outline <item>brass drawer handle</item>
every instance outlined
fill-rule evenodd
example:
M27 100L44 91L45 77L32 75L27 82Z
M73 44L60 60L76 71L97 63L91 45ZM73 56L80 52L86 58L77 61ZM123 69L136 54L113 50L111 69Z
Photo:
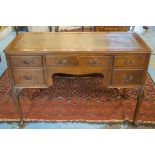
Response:
M92 60L90 60L89 63L93 65L96 65L100 63L100 61L96 59Z
M127 65L131 65L135 63L135 61L133 60L126 60L125 63Z
M131 75L126 75L128 76L124 76L123 79L128 82L132 80L133 78L133 76Z
M63 65L67 64L67 60L59 60L59 64L62 65Z
M24 60L23 63L26 64L30 64L34 61L30 60Z
M26 76L25 74L24 79L28 80L32 80L32 77L30 76Z

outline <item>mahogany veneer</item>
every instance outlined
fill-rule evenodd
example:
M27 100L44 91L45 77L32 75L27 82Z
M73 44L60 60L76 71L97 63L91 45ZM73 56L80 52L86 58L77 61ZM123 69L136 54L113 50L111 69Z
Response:
M22 111L18 99L19 90L23 88L46 88L52 85L53 81L52 76L57 73L65 73L67 74L78 75L96 73L101 73L103 76L103 84L110 88L138 88L138 95L137 104L133 120L133 123L136 124L136 120L138 112L139 111L144 92L143 93L143 88L145 81L151 50L145 43L136 33L126 32L76 32L44 33L23 33L18 35L10 44L5 50L6 55L9 68L10 78L12 83L13 93L13 98L21 120L21 124L23 124L23 118Z

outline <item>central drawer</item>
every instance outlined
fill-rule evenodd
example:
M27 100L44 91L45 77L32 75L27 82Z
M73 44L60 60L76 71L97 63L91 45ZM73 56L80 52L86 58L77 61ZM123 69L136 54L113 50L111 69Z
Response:
M109 67L111 63L111 57L109 56L46 56L46 66L49 67Z
M70 67L79 66L79 61L77 57L75 56L46 56L46 66L49 67L66 67L66 66Z
M20 85L22 84L27 85L32 84L36 85L34 84L44 84L43 69L27 69L15 68L17 69L13 69L13 73L14 79L15 84L20 84Z
M111 57L109 56L81 56L80 59L80 66L91 67L109 67L111 63Z

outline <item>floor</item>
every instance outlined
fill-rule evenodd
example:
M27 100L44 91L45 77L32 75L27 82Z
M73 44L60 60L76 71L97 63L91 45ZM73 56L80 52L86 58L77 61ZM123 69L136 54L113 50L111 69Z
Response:
M2 31L6 28L8 27L6 26L0 26L0 33Z
M22 128L29 129L95 129L118 128L122 129L131 128L136 128L131 125L131 124L127 122L119 123L93 123L75 122L28 122L30 123L25 123L25 126ZM152 49L153 52L152 53L151 60L150 58L149 72L151 76L155 83L155 38L155 26L150 28L148 31L143 30L142 27L138 26L136 26L134 30L136 32L145 40ZM2 62L0 64L0 76L1 76L7 67L7 66L4 53L3 51L5 48L11 41L16 35L15 32L11 32L8 36L1 40L0 41L0 54L2 58ZM18 125L18 123L14 122L13 123L1 122L0 124L0 128L5 129L15 129L19 128ZM152 125L142 124L137 128L155 128L155 125Z

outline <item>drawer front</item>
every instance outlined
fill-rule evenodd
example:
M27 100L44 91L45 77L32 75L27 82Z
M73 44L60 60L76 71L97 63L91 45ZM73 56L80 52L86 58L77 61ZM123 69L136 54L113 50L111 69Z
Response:
M118 69L114 69L112 73L112 85L138 85L143 84L144 74L145 73L143 69L131 70Z
M46 56L46 66L51 67L63 67L67 66L70 67L79 66L79 62L78 58L74 56L69 56L67 57L63 56Z
M13 73L15 84L25 84L23 85L30 84L44 84L43 71L43 69L13 69Z
M10 56L12 66L15 67L41 67L43 65L42 62L42 57L40 56Z
M80 66L91 67L106 67L110 66L111 62L111 57L109 56L87 56L89 57L82 56L84 57L80 57Z
M144 55L140 55L142 56L115 56L114 59L114 67L143 67L147 66L144 64L147 63L146 60L146 56Z

